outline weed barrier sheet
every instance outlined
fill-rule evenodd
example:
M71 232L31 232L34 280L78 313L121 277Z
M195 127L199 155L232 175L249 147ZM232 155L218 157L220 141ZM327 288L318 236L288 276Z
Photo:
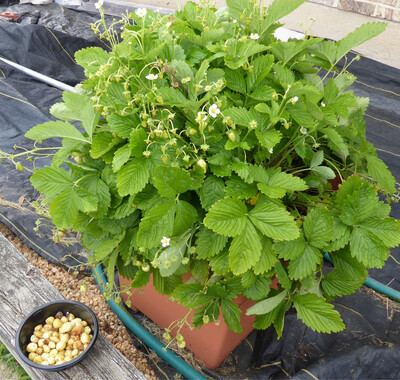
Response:
M400 306L384 297L380 297L364 287L355 294L337 299L335 305L342 315L347 326L346 331L331 335L314 333L297 319L296 314L289 312L286 317L283 337L279 341L273 328L262 331L254 331L228 358L216 371L206 371L209 376L219 378L242 378L257 379L294 377L300 379L320 378L341 379L345 378L366 379L400 378ZM74 52L88 46L105 46L92 35L89 24L97 19L97 15L61 7L57 3L44 6L18 5L8 6L8 2L0 0L0 10L21 13L20 23L0 19L0 55L8 59L72 86L84 80L83 70L73 62ZM367 136L396 178L400 183L400 71L368 59L363 58L351 65L350 70L359 78L352 88L357 96L370 97L370 105L367 112ZM0 219L26 243L40 254L51 261L75 268L85 262L86 256L79 243L69 242L69 246L53 243L51 225L40 227L38 233L34 232L38 216L33 212L32 203L39 196L29 183L29 171L18 172L10 162L1 162L0 167ZM32 142L23 135L34 125L55 119L48 112L51 105L61 100L61 91L38 81L5 64L0 61L0 150L12 153L17 145L16 152L34 147ZM370 271L370 276L400 291L400 248L392 250L390 258L383 269ZM173 378L175 370L162 363L163 370L169 378ZM395 203L392 207L392 215L400 220L400 205ZM36 166L40 168L49 163L49 159L36 160ZM59 141L45 141L48 147L57 146ZM158 372L161 379L166 376Z

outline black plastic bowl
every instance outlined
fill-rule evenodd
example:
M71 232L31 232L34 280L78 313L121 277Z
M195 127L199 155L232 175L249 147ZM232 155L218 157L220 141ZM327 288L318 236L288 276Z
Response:
M26 317L20 325L17 332L15 345L17 353L22 360L27 364L39 370L52 371L61 371L73 366L82 360L87 355L94 345L97 338L99 329L97 317L91 309L82 303L74 301L61 300L48 303L37 308ZM46 319L51 316L54 316L59 311L63 312L64 316L68 312L72 313L76 318L80 318L88 323L92 330L93 337L88 347L79 356L68 362L58 365L46 365L36 364L28 358L28 354L25 347L30 343L30 337L33 335L34 327L40 324L44 324Z

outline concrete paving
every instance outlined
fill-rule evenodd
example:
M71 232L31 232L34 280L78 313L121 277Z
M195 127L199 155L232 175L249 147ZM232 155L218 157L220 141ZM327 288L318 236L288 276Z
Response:
M281 20L285 25L286 28L296 31L301 32L308 30L310 34L319 37L323 37L335 40L339 40L359 26L368 22L382 22L381 19L375 18L322 5L313 3L305 3L291 14ZM388 21L384 21L388 24L386 31L372 40L364 43L355 49L360 54L380 62L400 69L400 23ZM132 3L140 3L145 6L149 6L176 9L179 5L183 7L187 0L178 1L174 0L126 0L123 2ZM217 7L222 7L226 5L224 0L217 0ZM311 32L309 29L311 18L315 19L311 27ZM108 2L116 2L112 0ZM123 3L118 1L119 4Z

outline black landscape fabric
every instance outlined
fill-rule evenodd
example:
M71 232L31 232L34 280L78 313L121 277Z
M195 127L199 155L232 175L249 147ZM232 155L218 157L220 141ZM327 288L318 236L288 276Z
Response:
M289 376L296 378L365 379L400 378L400 306L395 303L389 303L364 287L354 295L340 298L335 302L335 306L341 313L347 326L346 332L331 335L314 333L299 321L294 313L286 315L284 336L279 340L272 328L262 331L254 331L228 358L216 371L206 371L209 376L219 378L246 378L250 379L285 378ZM89 22L96 20L97 16L52 4L47 6L15 5L7 7L12 2L0 0L0 13L6 10L21 13L20 23L8 21L0 17L0 56L73 86L84 80L83 71L73 61L74 52L88 46L103 46L101 41L94 38L90 31ZM349 70L359 78L352 88L357 95L371 98L366 118L368 139L376 146L380 157L384 160L396 178L400 183L400 70L363 58L358 62L354 62ZM51 105L61 100L61 91L29 77L0 61L0 149L9 153L33 146L33 142L24 138L24 134L33 126L53 119L48 110ZM1 162L0 167L0 220L9 227L31 247L50 261L72 267L81 266L86 256L78 243L70 242L69 246L54 244L51 227L40 227L38 234L34 230L38 216L34 213L31 205L38 196L29 183L29 171L19 172L9 162ZM391 251L391 257L383 269L370 271L370 276L400 291L400 248ZM392 215L400 220L400 204L392 206ZM163 371L172 379L175 370L163 364ZM36 161L37 168L50 163L47 159ZM50 147L60 143L55 140L46 143ZM162 373L157 372L161 378L166 378Z

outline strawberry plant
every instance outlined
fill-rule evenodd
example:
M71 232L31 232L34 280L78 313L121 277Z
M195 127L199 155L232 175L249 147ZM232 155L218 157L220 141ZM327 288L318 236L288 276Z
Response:
M59 119L32 128L25 137L39 142L49 138L62 138L62 144L53 158L52 165L36 171L31 178L32 185L44 195L56 228L80 231L83 245L93 253L92 264L104 263L111 278L115 267L138 288L144 286L152 276L156 290L195 310L192 323L197 327L217 321L221 314L232 331L241 332L240 310L233 301L240 293L257 302L246 313L256 315L255 328L264 329L273 324L280 337L285 314L292 306L306 325L319 332L337 332L345 328L340 315L329 302L338 296L353 294L365 281L368 268L382 268L391 249L400 243L400 223L389 216L391 200L397 201L395 180L366 138L364 116L369 99L357 97L348 87L357 79L346 70L350 63L345 56L352 48L381 33L387 26L383 23L367 23L337 42L307 36L302 40L278 41L274 35L278 20L302 4L305 0L276 0L266 9L256 0L227 0L227 8L216 10L208 0L199 5L189 2L173 15L165 16L143 9L126 15L111 28L106 27L100 3L101 20L92 27L110 46L109 52L96 46L76 52L75 59L84 69L87 77L77 93L63 93L63 102L51 107L51 113ZM323 270L323 254L329 250L335 268L328 273ZM279 290L270 289L273 276L279 278ZM337 192L333 191L331 181L336 178L342 182ZM183 285L182 275L189 272L193 278ZM342 60L346 63L341 71L335 67ZM113 30L121 27L121 37ZM7 155L17 164L17 156Z

